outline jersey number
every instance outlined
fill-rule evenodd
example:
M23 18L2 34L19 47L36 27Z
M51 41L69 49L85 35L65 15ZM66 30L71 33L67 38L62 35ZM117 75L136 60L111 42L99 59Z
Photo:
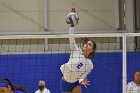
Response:
M80 62L77 67L79 69L83 66L82 62L81 64Z

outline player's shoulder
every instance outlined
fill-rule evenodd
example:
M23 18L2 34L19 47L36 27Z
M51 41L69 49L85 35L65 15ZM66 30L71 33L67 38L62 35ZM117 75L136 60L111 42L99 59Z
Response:
M15 93L26 93L20 90L16 90Z
M92 63L91 59L85 59L87 60L86 64L89 70L90 68L92 71L93 67L93 61Z
M45 87L45 92L50 93L50 90L46 88Z
M36 90L35 93L39 93L39 90Z
M93 63L91 59L89 57L87 60L89 64L93 65Z

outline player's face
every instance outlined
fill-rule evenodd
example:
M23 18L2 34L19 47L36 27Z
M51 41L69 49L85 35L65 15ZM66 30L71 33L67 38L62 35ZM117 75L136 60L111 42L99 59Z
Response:
M88 54L89 54L94 51L93 48L93 42L92 41L88 41L86 42L88 43L84 44L83 51Z
M12 93L10 89L7 87L0 87L0 93Z
M140 72L135 72L134 76L134 80L135 82L140 84Z

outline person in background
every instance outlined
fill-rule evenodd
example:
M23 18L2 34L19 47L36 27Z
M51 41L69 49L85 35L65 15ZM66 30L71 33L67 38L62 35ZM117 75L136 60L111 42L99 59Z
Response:
M129 82L127 86L127 93L140 93L140 71L136 71L134 74L133 79L133 81Z
M9 79L5 78L6 79L1 79L0 82L0 93L27 93L27 91L25 87L23 86L17 86L13 85Z
M35 93L51 93L49 89L46 88L46 86L45 81L41 80L40 82L39 80L38 87L39 85L39 90L35 91Z

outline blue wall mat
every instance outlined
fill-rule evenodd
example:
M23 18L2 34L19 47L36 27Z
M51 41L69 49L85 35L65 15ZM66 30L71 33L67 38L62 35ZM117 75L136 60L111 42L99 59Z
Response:
M15 85L25 85L28 89L28 93L34 93L34 91L38 89L38 81L41 80L45 80L47 84L47 87L50 89L51 93L60 93L60 85L59 83L62 76L62 75L59 68L63 64L67 62L69 58L69 54L27 54L21 55L0 55L0 79L5 78L5 77L10 79ZM83 93L121 93L122 89L122 78L122 53L96 53L96 55L94 59L94 69L91 73L88 78L90 82L91 85L86 88L82 86ZM133 74L135 70L140 70L140 61L139 63L140 57L140 53L138 52L130 52L127 54L128 58L127 60L128 64L128 81L131 81L132 79Z
M140 71L140 52L129 52L127 55L127 69L128 67L127 74L127 78L128 76L127 81L129 82L133 80L133 75L135 71Z

